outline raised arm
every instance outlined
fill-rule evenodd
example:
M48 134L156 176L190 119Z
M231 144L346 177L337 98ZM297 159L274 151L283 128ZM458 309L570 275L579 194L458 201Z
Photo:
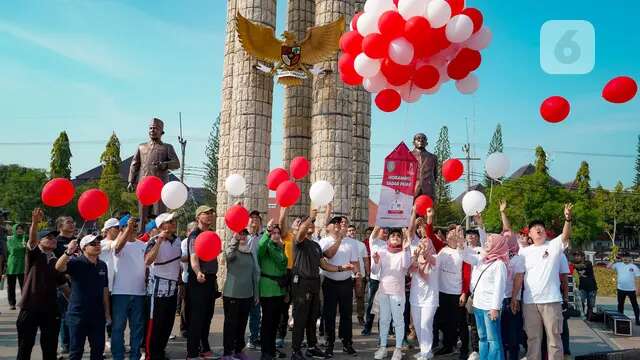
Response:
M433 225L434 211L432 207L427 210L426 233L427 237L430 239L433 245L436 252L437 253L446 246L445 242L440 239L434 234L433 229Z
M380 238L380 234L382 230L382 229L379 225L375 225L373 230L370 236L370 240L369 238L370 243L373 242L374 239L378 239Z
M569 203L567 203L564 207L564 213L565 221L562 234L562 240L565 247L568 247L569 245L571 235L571 231L572 213L573 204Z
M304 241L306 237L306 234L308 229L313 223L316 219L317 215L317 209L311 209L310 212L309 217L300 225L297 233L295 237L295 239L296 243L300 243Z
M325 250L323 252L325 257L329 258L329 259L334 257L339 249L340 246L342 241L342 236L341 234L337 234L337 238L334 243Z
M136 225L137 221L134 217L130 217L127 222L127 226L124 231L121 231L118 235L113 246L115 253L118 254L122 249L125 245L129 238L134 235L137 226Z
M511 224L506 213L507 205L507 204L506 200L502 200L500 203L500 210L501 218L503 229L503 231L512 231Z
M410 242L410 240L416 232L417 225L417 217L415 205L414 205L412 209L409 226L407 232L408 233L404 235L409 239Z
M33 250L38 244L40 239L38 239L38 225L44 218L44 211L40 208L35 208L32 212L32 219L29 234L29 239L27 245L28 249Z
M287 212L288 208L281 208L280 212L279 221L279 225L281 232L281 236L286 236L286 235L289 231L289 225L287 219Z
M77 249L78 245L77 240L73 240L68 243L67 249L56 262L55 267L56 271L60 272L64 272L63 273L67 271L67 265L69 261L71 258L70 254L73 254Z
M161 244L164 240L169 238L169 233L165 231L164 231L155 237L153 246L152 247L145 255L145 266L149 266L154 263L158 255Z

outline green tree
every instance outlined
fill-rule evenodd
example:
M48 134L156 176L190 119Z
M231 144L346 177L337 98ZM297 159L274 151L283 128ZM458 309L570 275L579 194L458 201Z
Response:
M40 196L41 190L47 180L47 176L45 170L39 169L28 168L17 165L0 165L0 207L9 211L9 219L18 222L28 222L31 218L31 213L34 208L42 205Z
M219 140L220 122L221 118L219 114L213 123L206 148L206 159L204 163L206 171L204 178L204 185L207 192L208 203L215 208L217 201L218 166L219 150Z
M100 161L102 166L102 170L98 185L100 189L104 191L108 195L110 202L110 207L109 211L105 216L109 217L114 210L124 210L125 202L123 201L122 194L126 192L126 186L124 181L120 176L120 168L122 161L120 155L120 142L114 131L109 139L103 152L100 157Z
M543 146L537 146L535 150L536 161L535 164L535 172L541 174L547 175L548 177L547 157L546 153L542 147Z
M501 124L498 123L495 130L489 145L489 149L487 155L490 155L497 152L501 153L503 152L503 148L502 133ZM485 186L488 187L491 185L493 180L485 174Z
M599 210L596 202L593 198L590 183L590 172L588 162L582 161L575 178L573 191L574 201L574 216L572 232L572 241L575 247L583 247L598 237L602 232L604 224L600 220Z
M65 131L62 131L58 137L54 142L51 151L50 174L50 178L71 178L71 165L70 161L72 156L68 135Z
M635 166L634 188L637 190L640 190L640 135L638 135L637 152Z
M440 131L438 139L435 148L435 152L438 162L436 178L436 186L435 190L436 194L436 202L447 202L451 201L450 185L447 183L442 175L442 163L451 157L450 143L448 136L448 130L447 126L443 126Z
M589 165L586 161L582 161L579 169L576 175L574 182L575 189L580 196L583 196L588 198L591 197L590 174Z

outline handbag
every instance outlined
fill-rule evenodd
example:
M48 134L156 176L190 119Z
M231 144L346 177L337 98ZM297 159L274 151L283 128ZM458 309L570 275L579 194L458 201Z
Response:
M466 309L468 313L473 313L473 295L480 281L482 276L486 270L491 267L492 263L483 270L480 275L478 279L478 280L473 288L469 297L465 305Z

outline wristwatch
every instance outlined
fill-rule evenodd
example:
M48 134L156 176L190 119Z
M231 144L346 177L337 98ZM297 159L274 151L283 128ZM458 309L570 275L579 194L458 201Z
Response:
M343 270L342 266L340 265L338 265L337 268L338 272L342 272Z

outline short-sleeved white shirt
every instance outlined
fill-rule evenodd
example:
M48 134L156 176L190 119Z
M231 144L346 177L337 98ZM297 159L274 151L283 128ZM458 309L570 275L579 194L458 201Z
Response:
M516 274L520 274L525 272L524 258L519 255L516 255L510 258L509 267L510 271L508 271L507 280L505 288L505 298L512 298L513 296L512 291L513 293L514 279ZM515 294L517 300L521 300L521 293L517 293L519 294Z
M617 262L611 267L617 274L617 289L624 291L635 291L635 281L637 277L640 277L640 269L636 265L632 263L626 264L622 262Z
M108 272L108 284L109 292L112 291L115 272L114 265L114 252L113 247L116 241L112 240L104 239L101 242L101 252L99 256L99 259L105 262L107 266Z
M561 235L550 241L546 241L543 245L532 245L520 249L519 253L524 259L525 272L524 279L524 289L523 302L526 304L544 304L549 303L562 302L562 296L560 288L560 274L562 259L565 256L563 252L564 248L564 244Z
M327 258L328 263L335 266L341 266L353 262L357 262L359 257L358 250L346 237L342 241L335 255L331 258ZM335 281L343 281L351 278L352 271L348 270L349 271L335 272L322 271L325 277ZM323 252L332 246L336 241L332 236L328 236L320 240L320 246Z

